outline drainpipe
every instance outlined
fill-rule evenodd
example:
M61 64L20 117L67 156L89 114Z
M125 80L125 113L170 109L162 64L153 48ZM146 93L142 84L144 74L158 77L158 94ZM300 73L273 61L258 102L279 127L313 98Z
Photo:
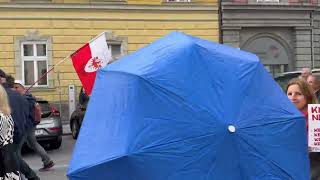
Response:
M314 69L315 65L314 58L314 11L312 11L310 15L311 21L310 25L311 27L311 69Z
M218 0L218 13L219 29L219 43L223 44L223 34L222 27L223 23L222 16L222 0Z

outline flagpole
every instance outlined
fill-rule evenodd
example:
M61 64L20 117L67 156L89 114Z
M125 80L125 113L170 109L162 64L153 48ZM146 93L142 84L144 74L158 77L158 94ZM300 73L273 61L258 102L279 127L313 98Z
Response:
M106 31L103 31L103 32L96 36L87 43L90 43L102 35L106 33Z
M102 35L106 33L108 31L103 31L103 32L99 34L89 41L85 43L91 44L90 43L92 42ZM70 55L71 57L76 53L82 48L86 46L84 44L83 46L79 48L79 49L75 51Z
M41 80L50 72L56 67L54 66L57 66L64 62L66 59L70 58L71 55L66 56L64 59L63 59L54 65L52 65L52 66L48 71L41 75L42 76L29 87L28 88L26 91L27 92L37 83Z

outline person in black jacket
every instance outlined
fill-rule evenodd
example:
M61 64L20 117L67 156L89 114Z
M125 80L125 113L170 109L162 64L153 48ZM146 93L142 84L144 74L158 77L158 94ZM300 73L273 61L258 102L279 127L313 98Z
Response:
M49 156L42 146L37 142L35 134L36 126L34 118L34 112L35 104L37 103L35 97L34 97L28 92L26 92L26 90L21 80L14 80L14 87L15 91L19 93L21 95L26 98L29 104L29 114L28 119L33 125L27 133L26 141L31 148L40 156L43 163L43 167L38 170L41 171L46 171L53 167L54 163Z
M84 88L82 87L79 94L79 103L82 107L86 108L89 100L89 97L85 92Z
M10 88L14 88L12 83L7 83L6 79L7 77L5 73L0 68L0 79L3 86L4 86L7 93L8 94L9 102L12 112L11 111L12 118L14 122L14 132L13 141L15 152L16 157L20 172L21 173L29 180L38 180L40 179L37 175L22 158L21 153L21 149L26 137L27 133L27 129L29 126L27 119L29 111L28 101L19 94Z
M26 101L17 93L11 90L8 86L6 79L7 77L5 73L0 69L0 75L1 83L5 89L8 95L9 99L10 106L12 110L12 115L14 123L14 143L16 143L16 144L21 141L22 137L25 132L26 120L26 116L22 115L25 114L20 112L24 112L25 106L23 106ZM16 102L25 102L21 104L20 104Z

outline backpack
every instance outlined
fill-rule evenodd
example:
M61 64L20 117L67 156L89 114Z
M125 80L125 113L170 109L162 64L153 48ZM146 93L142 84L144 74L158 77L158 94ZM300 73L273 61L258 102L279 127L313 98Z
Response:
M41 106L38 104L40 103L35 103L34 108L34 122L36 125L40 123L41 119L41 113L42 115Z

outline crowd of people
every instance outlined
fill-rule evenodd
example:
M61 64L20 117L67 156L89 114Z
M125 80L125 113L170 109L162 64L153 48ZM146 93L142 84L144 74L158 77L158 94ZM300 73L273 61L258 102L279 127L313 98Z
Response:
M308 130L308 104L318 104L320 101L320 77L317 75L312 74L310 69L308 68L303 68L301 74L298 78L291 79L288 84L286 89L286 93L289 99L305 117L306 123L306 127ZM310 152L309 155L311 171L311 178L312 180L316 180L320 179L320 153L314 152Z
M27 92L21 81L15 79L0 69L0 180L5 179L19 180L22 176L30 180L36 180L40 179L37 175L22 158L21 153L22 146L26 143L40 155L44 166L38 171L44 171L49 169L54 166L54 163L43 148L37 141L35 135L36 123L35 125L33 110L36 100L31 94ZM308 104L318 104L320 101L320 77L311 73L310 68L303 68L300 76L289 81L286 89L286 93L289 99L306 118L306 128L308 128ZM312 180L320 179L320 153L309 152Z
M50 158L47 153L37 141L35 135L36 124L34 120L34 109L37 103L35 98L28 92L26 90L21 81L14 79L11 75L7 75L4 71L0 69L0 180L5 179L19 180L24 177L29 180L38 180L40 179L33 169L24 161L21 155L21 151L24 144L27 143L41 158L44 166L38 171L44 171L48 170L54 166L54 162Z

